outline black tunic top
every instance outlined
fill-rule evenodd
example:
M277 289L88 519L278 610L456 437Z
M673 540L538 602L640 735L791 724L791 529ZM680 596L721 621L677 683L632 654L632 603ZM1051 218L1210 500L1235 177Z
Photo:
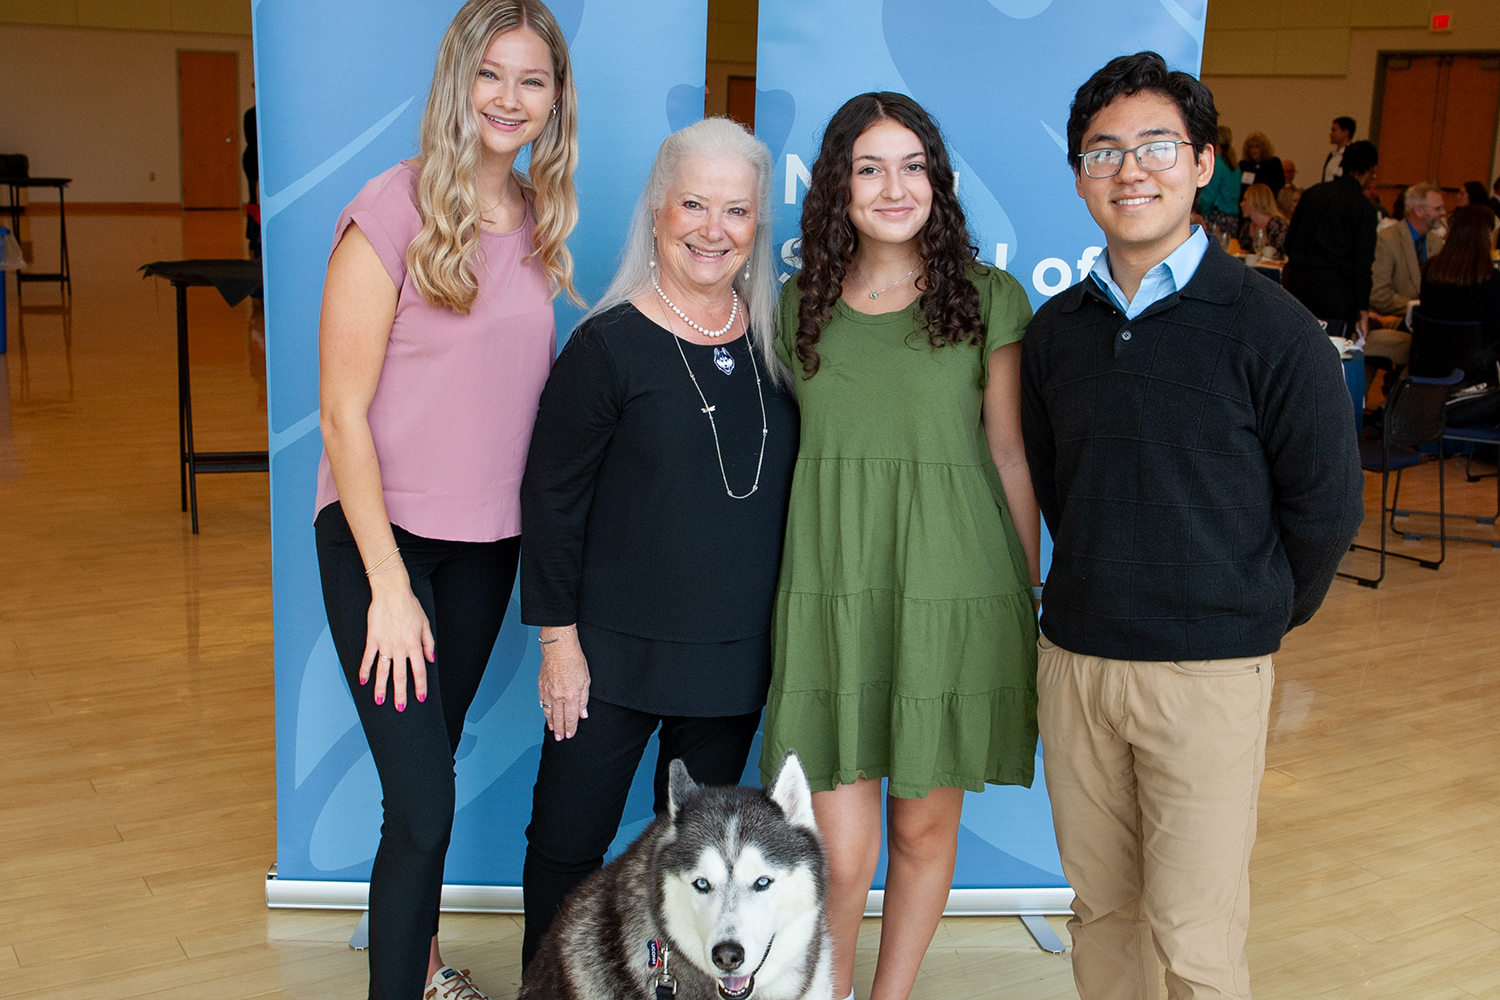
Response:
M675 644L730 644L753 638L757 650L770 627L789 489L798 445L798 416L792 397L776 386L748 336L715 347L685 343L626 303L593 318L577 329L558 358L543 392L521 490L522 521L521 592L523 622L556 626L580 622L580 636L610 632ZM643 708L681 700L608 695L634 690L649 677L623 677L584 648L591 661L592 689L607 701ZM746 499L731 499L724 484L741 496L755 484L762 436L761 396L767 431L758 489ZM714 686L742 689L741 679L704 677L702 695L712 701ZM713 411L719 450L710 421L684 360ZM725 351L734 364L716 364L716 353ZM621 666L628 675L645 668Z

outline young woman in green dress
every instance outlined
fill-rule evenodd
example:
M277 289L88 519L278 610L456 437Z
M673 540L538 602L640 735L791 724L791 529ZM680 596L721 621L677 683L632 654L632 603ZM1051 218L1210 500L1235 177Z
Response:
M826 128L802 214L802 272L783 287L778 350L796 374L802 425L773 625L773 678L767 706L761 770L769 777L786 748L796 748L807 770L830 861L829 919L835 942L836 997L852 996L855 942L881 848L882 779L888 779L889 856L880 952L870 1000L905 1000L944 907L953 876L963 795L992 783L1031 784L1036 742L1036 628L1032 587L1038 583L1039 518L1020 435L1019 342L1032 310L1013 277L977 261L939 129L919 105L901 94L877 93L853 98L836 113Z

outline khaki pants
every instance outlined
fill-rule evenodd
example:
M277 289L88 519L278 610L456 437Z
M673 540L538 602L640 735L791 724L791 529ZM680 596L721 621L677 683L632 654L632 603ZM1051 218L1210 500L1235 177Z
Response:
M1159 995L1157 958L1164 964L1170 1000L1251 997L1245 945L1249 913L1249 869L1273 680L1272 657L1172 662L1117 661L1071 653L1043 637L1039 641L1039 718L1046 777L1064 872L1076 894L1071 921L1075 983L1082 1000L1155 1000Z

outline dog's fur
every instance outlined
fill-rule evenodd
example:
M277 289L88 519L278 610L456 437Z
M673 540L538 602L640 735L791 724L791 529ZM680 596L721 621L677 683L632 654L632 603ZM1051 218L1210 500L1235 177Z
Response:
M831 947L823 910L827 889L826 857L814 817L808 783L796 755L788 751L769 789L696 786L679 760L672 761L669 808L622 855L592 875L570 895L527 970L518 1000L654 1000L661 968L650 964L658 947L666 946L668 975L676 982L676 1000L831 1000Z

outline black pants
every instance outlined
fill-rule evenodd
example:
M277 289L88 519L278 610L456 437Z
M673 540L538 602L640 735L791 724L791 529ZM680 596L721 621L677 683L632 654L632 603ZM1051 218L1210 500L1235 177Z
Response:
M603 862L604 855L618 830L632 781L650 736L660 727L658 759L654 783L654 810L659 814L666 810L668 770L672 758L681 758L695 782L712 785L738 785L761 714L758 710L747 715L720 717L662 717L590 699L588 719L581 720L574 738L558 741L546 731L534 797L523 875L525 926L522 954L523 970L529 964L567 895Z
M431 938L437 931L442 878L455 808L454 754L461 738L465 715L476 693L502 623L515 578L519 548L519 537L486 543L429 540L392 526L414 592L429 620L435 638L435 662L427 665L428 693L425 702L417 702L409 680L406 710L397 714L389 690L383 706L373 702L373 683L361 686L358 675L366 638L371 592L362 561L339 503L322 509L315 524L322 587L332 636L380 777L383 799L383 823L370 883L370 997L374 1000L416 1000L425 988Z

